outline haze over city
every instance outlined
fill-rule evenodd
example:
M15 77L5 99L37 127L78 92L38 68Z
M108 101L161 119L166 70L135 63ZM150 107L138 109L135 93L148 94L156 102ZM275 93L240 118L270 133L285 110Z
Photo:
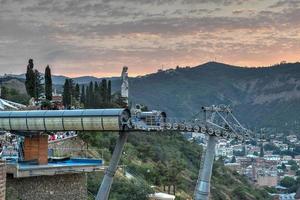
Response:
M278 63L282 61L294 62L299 60L300 50L300 2L296 0L187 0L151 0L129 0L125 2L120 0L87 1L73 0L44 0L40 1L0 0L0 74L11 73L17 74L24 73L29 58L34 58L35 67L41 71L49 64L54 74L62 74L70 77L88 75L99 76L119 76L122 66L129 65L131 76L141 75L153 72L162 67L167 68L178 66L195 66L205 62L214 60L240 66L266 66Z

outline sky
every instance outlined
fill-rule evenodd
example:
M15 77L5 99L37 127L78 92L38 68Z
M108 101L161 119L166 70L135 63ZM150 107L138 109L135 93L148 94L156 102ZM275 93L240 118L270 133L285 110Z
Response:
M159 69L173 68L177 66L195 66L210 61L216 61L241 66L268 66L282 61L295 62L300 60L300 0L25 0L0 0L0 74L19 74L25 72L29 57L34 59L35 66L39 71L43 72L46 65L50 65L53 74L60 74L72 77L90 75L99 77L110 76L119 76L124 65L129 66L129 75L134 76L155 72Z

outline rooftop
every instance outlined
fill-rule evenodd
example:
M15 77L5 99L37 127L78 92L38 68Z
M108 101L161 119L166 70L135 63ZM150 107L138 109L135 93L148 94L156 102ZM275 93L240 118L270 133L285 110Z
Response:
M105 169L103 165L103 160L94 159L76 158L70 158L60 159L54 158L56 159L50 159L48 164L44 165L38 165L32 162L18 162L14 159L7 161L7 174L12 174L16 178L36 176L53 175L62 174L79 173L86 172L101 171Z

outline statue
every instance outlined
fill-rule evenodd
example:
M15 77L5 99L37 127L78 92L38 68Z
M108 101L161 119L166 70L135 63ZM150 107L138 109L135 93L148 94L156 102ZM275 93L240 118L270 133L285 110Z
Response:
M128 81L128 67L126 66L124 66L122 72L122 76L121 74L122 78L121 92L121 96L124 100L124 102L128 105L129 86Z

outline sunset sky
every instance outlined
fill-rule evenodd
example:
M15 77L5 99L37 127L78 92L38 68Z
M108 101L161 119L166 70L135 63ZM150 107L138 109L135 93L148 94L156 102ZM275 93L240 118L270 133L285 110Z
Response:
M33 58L36 68L42 72L48 63L54 74L61 74L73 77L87 75L100 76L119 76L123 65L129 66L131 76L139 75L154 72L161 68L173 68L177 66L195 66L213 60L241 66L266 66L284 61L293 62L300 60L300 0L294 0L104 0L100 1L91 0L0 0L0 74L9 73L19 74L24 73L29 58Z

